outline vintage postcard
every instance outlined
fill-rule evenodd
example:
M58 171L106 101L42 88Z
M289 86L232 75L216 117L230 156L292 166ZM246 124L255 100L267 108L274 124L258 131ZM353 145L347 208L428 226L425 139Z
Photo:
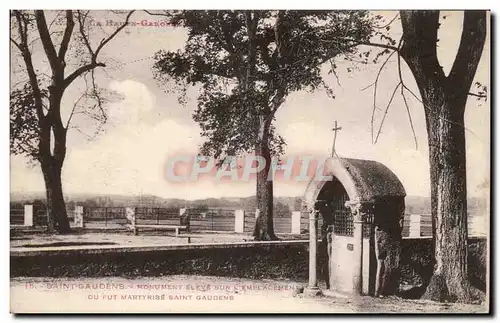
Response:
M10 16L10 309L14 313L490 313L490 303L490 11L390 10L12 10Z

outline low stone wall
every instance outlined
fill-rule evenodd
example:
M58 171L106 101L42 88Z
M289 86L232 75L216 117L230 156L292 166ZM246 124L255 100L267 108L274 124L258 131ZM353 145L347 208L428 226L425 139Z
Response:
M272 243L240 243L199 246L193 245L139 248L105 248L81 249L74 251L67 249L48 252L35 251L11 252L11 277L29 276L62 277L94 277L117 276L129 277L148 276L162 276L178 274L223 276L260 279L260 278L287 279L306 282L308 278L308 244L304 240ZM431 239L421 238L403 239L401 284L419 285L432 275L431 253ZM487 246L485 238L470 238L469 243L469 279L475 287L484 291L486 287ZM321 283L324 276L320 271L326 258L321 253L318 257L318 276Z
M402 250L401 284L419 285L429 280L432 275L433 270L431 250L433 241L429 238L403 238ZM485 237L471 237L468 241L468 271L469 279L473 286L483 291L486 291L486 282L488 257L487 252L487 241Z
M42 251L27 250L11 252L11 277L28 276L35 277L39 276L52 277L94 277L117 276L129 277L148 276L162 276L179 274L194 275L207 275L252 278L292 278L300 281L307 280L308 270L308 258L307 241L291 241L284 243L233 243L198 246L193 244L189 245L161 247L125 248L108 248L82 249L72 251L67 249L41 252Z

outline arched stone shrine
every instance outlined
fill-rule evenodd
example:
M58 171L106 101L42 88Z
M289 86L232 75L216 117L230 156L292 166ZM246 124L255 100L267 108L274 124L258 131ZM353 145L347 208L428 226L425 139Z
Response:
M315 294L321 293L317 287L316 266L316 257L318 237L323 236L324 249L328 250L328 281L327 288L337 292L359 295L389 295L397 292L399 281L399 265L401 246L401 234L405 205L404 201L406 194L403 186L395 174L383 164L375 161L334 157L326 160L323 175L332 177L330 181L312 179L305 192L304 201L310 215L310 252L309 285L306 291ZM323 220L323 228L316 227L320 216Z

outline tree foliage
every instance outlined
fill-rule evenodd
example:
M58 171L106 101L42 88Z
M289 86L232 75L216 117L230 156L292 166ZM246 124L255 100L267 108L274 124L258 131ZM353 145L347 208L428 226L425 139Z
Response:
M198 122L206 141L201 149L202 153L216 156L231 155L252 151L259 141L259 128L264 123L269 136L269 142L273 155L283 152L284 140L276 132L272 124L276 112L289 93L302 90L313 91L324 88L333 97L333 91L325 82L321 73L323 63L330 62L333 73L336 66L334 60L337 56L356 53L356 47L345 42L336 44L328 43L322 40L347 36L362 41L368 41L372 32L372 20L366 11L178 11L166 13L172 25L187 29L188 39L183 49L176 52L159 51L156 55L155 74L157 78L172 80L185 91L187 86L199 86L198 107L194 113L194 120Z
M32 90L29 84L24 84L22 88L13 90L10 95L10 152L17 155L25 155L31 160L36 160L38 157L38 149L40 130L37 126L38 122L38 118L35 107L35 103ZM40 92L45 100L47 99L47 91Z
M313 92L322 88L333 98L333 91L323 79L322 68L323 64L330 62L330 72L335 74L335 57L357 54L356 45L343 41L336 43L329 39L349 37L360 42L368 41L372 33L373 20L366 11L180 11L165 13L172 25L186 29L188 34L186 45L177 52L160 51L156 54L155 73L157 78L170 80L182 89L180 100L184 100L188 86L199 86L198 104L192 118L200 125L201 135L207 139L201 147L200 154L216 156L222 162L229 156L254 152L266 162L265 166L257 175L257 219L253 235L258 240L274 240L273 218L273 182L267 179L272 157L284 153L285 140L277 133L273 123L277 111L290 93L302 90Z

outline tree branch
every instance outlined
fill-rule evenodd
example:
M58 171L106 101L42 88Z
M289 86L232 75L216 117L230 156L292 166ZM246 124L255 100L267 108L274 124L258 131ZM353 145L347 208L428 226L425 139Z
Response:
M107 119L107 116L105 111L103 107L103 101L98 90L98 87L95 78L94 69L92 69L90 73L91 74L92 86L92 96L96 99L97 103L97 105L101 113L102 118L102 122L105 123Z
M70 41L74 26L73 14L72 10L67 10L66 13L66 22L67 20L66 26L61 44L59 49L58 56L61 61L64 61L64 58Z
M93 55L95 58L96 59L99 53L104 46L111 40L123 29L128 25L130 17L134 12L136 10L131 10L126 17L125 22L112 33L108 38L101 40L101 41L95 52L95 54Z
M410 93L415 99L423 105L424 109L426 109L427 110L437 118L443 120L443 121L451 124L455 124L460 126L473 135L479 140L484 142L485 141L481 138L471 130L465 126L465 124L460 123L452 121L448 119L442 117L431 108L425 105L420 97L419 97L410 89L403 83L403 85L404 89Z
M373 144L377 143L378 139L380 134L385 120L389 109L394 98L397 90L402 84L403 83L399 82L393 91L389 101L386 107L383 118L382 118L380 126L375 139Z
M83 16L84 15L80 12L82 11L78 11L78 17L77 17L79 24L79 31L81 35L85 45L87 48L92 58L94 54L94 53L84 29L85 25L85 21L87 17L88 13L88 12Z
M480 11L468 10L464 12L463 29L457 55L449 74L448 78L455 87L458 85L458 89L452 89L458 92L462 91L468 92L473 80L481 55L484 46L486 35L486 19L487 15L486 11Z
M26 68L29 79L30 85L33 92L34 99L36 111L39 122L42 122L44 116L43 111L43 106L42 95L38 84L38 80L33 64L31 54L28 47L27 22L22 15L24 14L18 10L15 10L14 12L18 25L18 32L19 32L21 41L19 45Z
M76 70L65 79L63 83L64 88L67 88L73 81L84 73L89 71L97 67L106 67L105 63L100 63L95 62L82 66Z
M403 42L400 50L400 54L405 60L413 74L420 90L425 88L429 85L424 83L433 82L443 84L446 77L437 57L437 49L439 22L439 11L435 10L428 10L414 11L402 10L400 13L403 32L402 36ZM415 67L420 65L421 69Z
M345 43L350 43L354 46L364 45L368 46L382 48L396 51L400 50L396 47L391 45L369 42L360 41L347 37L336 37L333 39L321 39L319 40L326 41L334 41L339 40Z
M375 143L373 138L374 122L375 112L377 108L376 106L376 102L378 83L379 79L382 71L389 60L396 52L397 51L393 51L387 58L382 65L378 72L374 84L373 82L374 87L373 102L373 107L371 121L371 127L372 143Z
M106 44L110 41L123 29L128 25L129 20L131 16L135 10L131 10L128 14L124 23L113 32L109 37L102 40L94 53L88 39L85 35L82 22L85 22L85 17L82 21L80 14L79 16L80 32L81 33L85 43L91 54L91 63L82 66L76 70L67 77L66 78L63 83L64 88L68 87L73 81L84 73L89 71L97 67L106 67L105 63L97 62L97 57L99 53Z
M407 112L412 132L415 143L415 148L418 149L418 144L416 135L411 115L404 91L405 87L403 80L401 66L401 55L399 51L398 53L398 73L401 85L401 92ZM400 45L398 46L401 46L401 42L400 40Z
M80 128L76 127L71 127L74 129L75 129L84 136L86 137L86 139L90 141L94 139L94 137L83 132Z
M470 96L474 96L480 98L487 98L487 95L474 93L470 92L467 94Z
M155 13L151 12L148 10L143 10L150 15L154 16L158 16L169 17L169 14L167 13Z
M80 101L86 96L86 92L84 92L78 99L74 104L71 112L69 117L65 128L68 129L72 118L77 107Z
M399 17L399 13L397 14L386 24L382 26L376 26L375 28L379 29L383 29L389 26Z
M57 13L48 26L49 31L50 30L55 22L58 20L61 14L61 11L57 11Z
M332 58L328 60L330 64L332 74L333 74L336 79L337 83L337 84L340 88L341 86L338 74L337 73L335 70L335 64L333 58Z
M58 57L53 44L50 34L48 30L44 12L41 10L36 10L35 13L38 31L39 32L43 47L49 61L52 71L55 76L59 68L59 64Z
M390 106L394 98L396 92L398 88L400 88L400 92L404 102L409 119L412 132L415 142L416 149L418 149L418 144L416 135L411 115L404 91L406 87L403 80L401 66L401 49L403 38L401 38L398 45L397 50L392 52L389 56L384 62L378 72L375 82L373 83L374 87L374 97L372 115L371 125L372 133L372 142L375 143L377 142L384 122ZM388 104L385 110L384 115L379 128L378 132L374 141L373 140L373 132L374 118L376 107L376 98L378 81L382 70L387 63L391 56L397 52L397 56L399 83L395 88L392 94Z
M20 51L22 53L23 51L19 44L11 37L10 40Z
M418 150L418 145L417 138L414 127L409 107L404 91L405 88L402 85L401 90L401 95L403 99L408 116L412 132L415 143L415 149Z

